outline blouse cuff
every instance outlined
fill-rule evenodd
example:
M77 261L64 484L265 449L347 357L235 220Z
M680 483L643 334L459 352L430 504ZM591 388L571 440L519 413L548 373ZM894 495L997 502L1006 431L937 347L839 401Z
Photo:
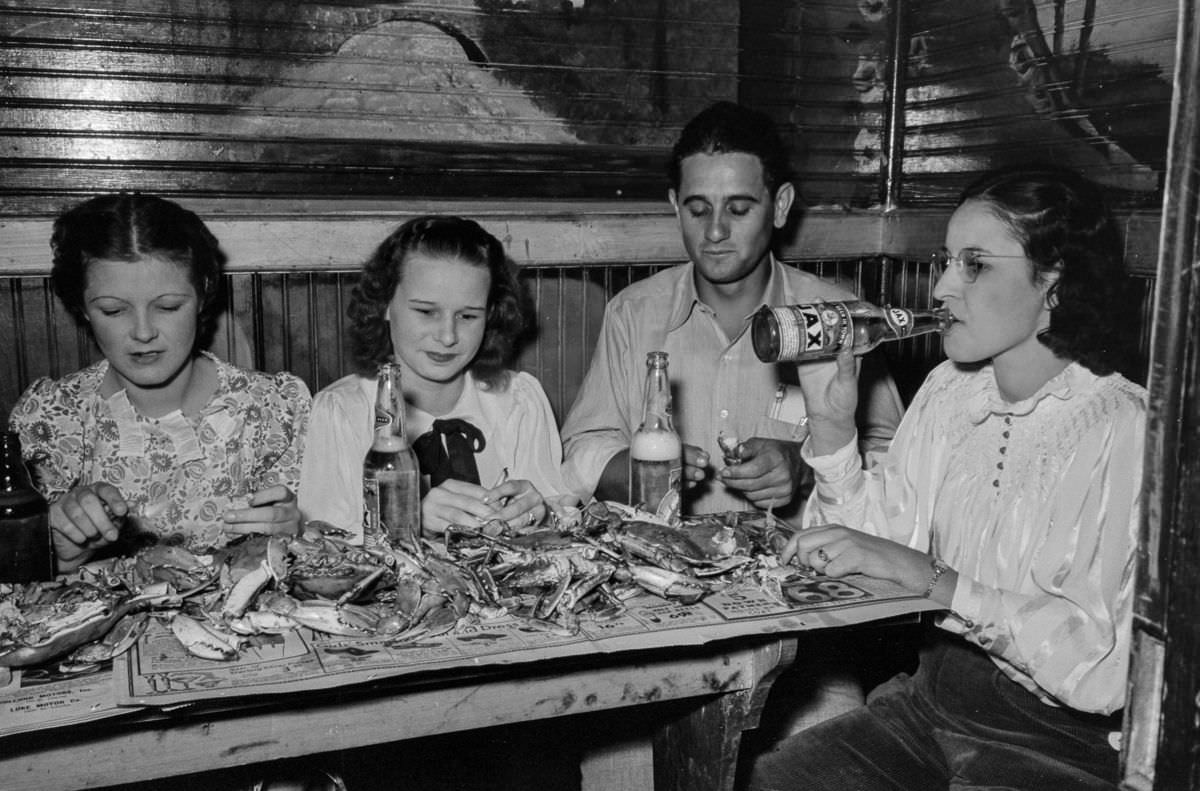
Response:
M843 479L862 468L862 459L859 453L857 435L846 444L837 450L829 454L818 456L811 451L811 441L805 441L801 448L801 458L812 467L818 481L829 483Z
M951 603L947 621L957 624L958 629L951 629L960 633L974 630L979 622L985 596L986 588L978 582L959 573L955 590Z

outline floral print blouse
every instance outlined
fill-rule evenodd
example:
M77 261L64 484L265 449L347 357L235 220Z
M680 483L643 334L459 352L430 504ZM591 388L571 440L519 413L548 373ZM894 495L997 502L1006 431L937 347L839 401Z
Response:
M53 502L76 485L104 481L116 486L129 503L135 526L197 550L224 545L229 537L222 533L222 514L229 508L245 507L253 493L280 483L296 491L311 400L305 383L290 373L267 374L243 369L206 354L216 366L218 381L216 393L199 415L187 418L179 410L155 420L137 413L123 389L107 399L98 394L109 364L105 360L56 380L43 378L33 382L16 403L10 419L41 492Z

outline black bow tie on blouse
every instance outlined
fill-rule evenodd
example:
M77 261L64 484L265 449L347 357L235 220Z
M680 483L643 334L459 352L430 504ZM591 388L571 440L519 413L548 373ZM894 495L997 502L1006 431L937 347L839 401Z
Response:
M435 419L431 429L416 439L413 444L421 472L430 476L430 487L436 487L449 478L479 484L480 480L474 454L484 450L486 443L483 435L477 427L462 419Z

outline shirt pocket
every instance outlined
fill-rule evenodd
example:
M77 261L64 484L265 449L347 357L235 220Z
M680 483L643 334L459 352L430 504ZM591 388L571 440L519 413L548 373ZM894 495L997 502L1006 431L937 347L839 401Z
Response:
M759 418L754 432L756 436L773 439L793 441L802 441L807 435L807 414L802 391L798 386L782 383L777 386L775 395L767 407L766 414Z

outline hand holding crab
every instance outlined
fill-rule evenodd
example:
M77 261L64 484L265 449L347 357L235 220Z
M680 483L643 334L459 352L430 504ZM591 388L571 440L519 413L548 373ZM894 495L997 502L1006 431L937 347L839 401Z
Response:
M737 449L738 455L736 461L720 471L719 477L729 488L742 492L752 503L761 508L783 505L791 501L803 478L803 462L800 456L800 443L759 437L754 437L738 444Z
M231 534L245 534L258 533L272 535L296 535L300 532L301 517L295 494L287 486L275 485L252 494L247 508L227 510L224 514L224 532Z
M117 540L121 523L129 510L129 505L117 487L104 482L76 485L50 505L50 521L60 572L70 571L87 561L96 550Z
M535 524L545 517L546 509L541 493L526 479L506 480L490 489L471 483L450 478L428 492L422 502L422 523L424 531L441 534L451 525L473 526L502 520L515 528Z

